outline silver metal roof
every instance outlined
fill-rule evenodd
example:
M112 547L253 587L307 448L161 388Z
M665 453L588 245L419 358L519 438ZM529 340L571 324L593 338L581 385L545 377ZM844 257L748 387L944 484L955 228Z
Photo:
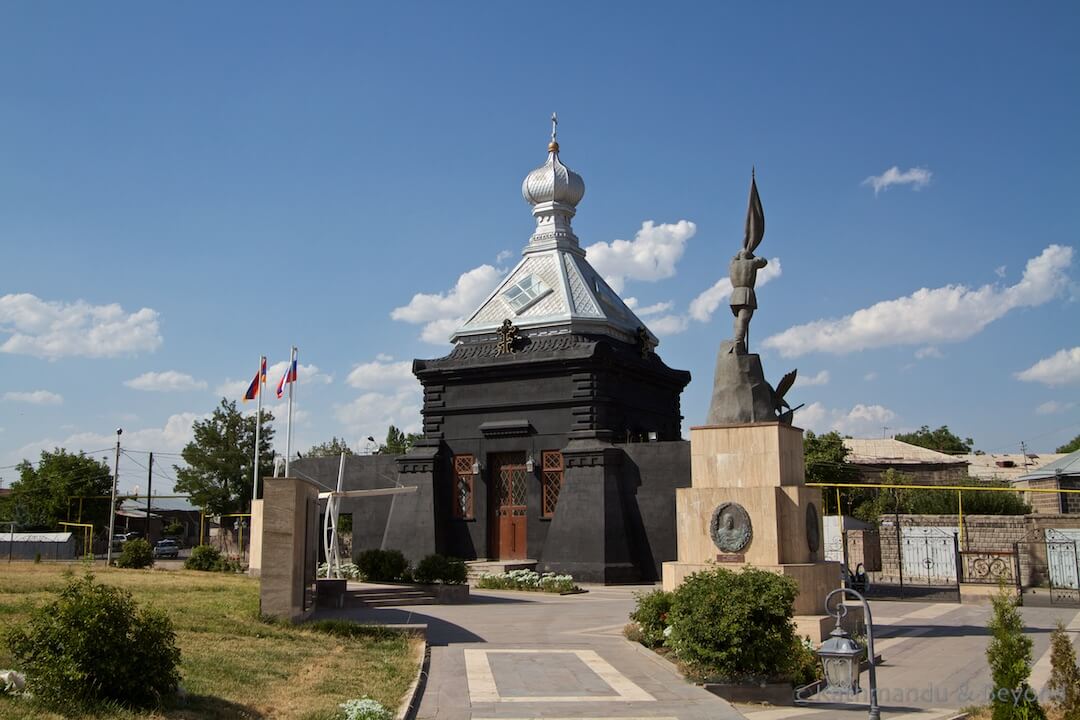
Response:
M645 327L651 347L658 345L658 340L589 263L570 224L585 190L583 179L560 161L558 144L553 131L547 161L526 176L522 189L523 197L532 205L536 228L522 254L522 259L495 290L451 337L451 343L491 341L503 320L509 319L523 335L532 337L576 333L609 336L631 344L637 342L638 328Z
M1034 471L1018 478L1017 481L1024 481L1050 478L1061 475L1064 476L1080 476L1080 449L1064 456L1053 462L1048 463Z

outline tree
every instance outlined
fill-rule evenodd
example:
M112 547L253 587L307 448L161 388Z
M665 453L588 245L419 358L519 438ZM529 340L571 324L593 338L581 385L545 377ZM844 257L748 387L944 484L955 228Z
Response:
M893 437L899 441L938 451L944 453L961 454L971 453L974 443L972 437L962 439L950 431L948 427L944 425L935 430L930 430L928 426L924 425L917 432L897 434Z
M236 402L223 399L210 418L193 422L194 439L186 445L181 454L187 467L174 466L178 481L174 487L178 492L189 494L194 504L212 515L246 512L251 499L252 476L256 419L253 415L245 417L237 408ZM274 433L270 424L274 415L263 409L260 439L260 478L272 475L271 441Z
M347 444L344 438L339 439L335 435L331 440L311 447L304 456L307 457L339 457L343 451L347 455L355 455L353 451Z
M0 516L15 521L19 527L29 530L61 530L59 522L67 520L75 521L79 510L79 498L83 498L81 505L81 522L92 523L96 528L107 527L109 519L109 498L112 488L112 471L106 462L82 454L70 453L61 447L50 451L42 451L36 468L27 459L18 465L19 479L13 482L4 506L0 507Z
M1046 687L1055 695L1055 705L1062 720L1080 720L1080 668L1077 664L1076 652L1062 622L1060 620L1051 635L1051 675Z
M1058 453L1071 453L1080 450L1080 435L1078 435L1067 443L1057 448L1055 452Z
M986 651L993 682L992 704L992 720L1013 720L1046 718L1037 701L1035 692L1028 684L1032 658L1032 640L1024 634L1023 620L1016 609L1012 595L1002 586L992 599L993 613L989 623L992 639Z
M379 447L378 454L404 454L408 452L416 441L423 436L413 433L405 433L391 424L388 430L386 442Z
M845 462L848 452L840 434L835 431L819 435L807 430L804 439L805 481L813 483L851 483L857 481L857 472ZM867 491L844 487L840 492L842 507L850 511L852 506L859 503ZM830 488L823 488L823 513L828 514L836 514L836 492Z

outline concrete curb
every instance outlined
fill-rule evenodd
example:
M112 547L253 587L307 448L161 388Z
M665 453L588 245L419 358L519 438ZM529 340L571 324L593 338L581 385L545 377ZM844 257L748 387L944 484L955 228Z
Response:
M414 720L426 685L430 667L430 647L425 636L416 658L420 661L416 676L407 690L403 699L399 705L395 714L395 720Z

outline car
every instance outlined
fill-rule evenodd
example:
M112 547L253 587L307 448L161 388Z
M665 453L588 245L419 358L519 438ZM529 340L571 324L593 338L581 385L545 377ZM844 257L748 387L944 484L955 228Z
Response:
M152 555L156 558L175 558L179 556L180 545L176 540L170 539L162 539L155 544Z

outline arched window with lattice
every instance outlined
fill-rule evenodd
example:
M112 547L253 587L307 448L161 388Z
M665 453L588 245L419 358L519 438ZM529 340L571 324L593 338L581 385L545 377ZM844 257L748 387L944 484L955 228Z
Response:
M562 454L558 451L542 451L541 471L542 499L541 517L550 518L554 515L556 508L563 480L564 467Z

